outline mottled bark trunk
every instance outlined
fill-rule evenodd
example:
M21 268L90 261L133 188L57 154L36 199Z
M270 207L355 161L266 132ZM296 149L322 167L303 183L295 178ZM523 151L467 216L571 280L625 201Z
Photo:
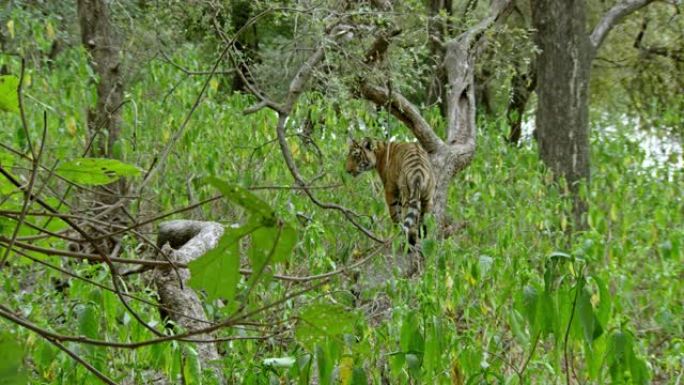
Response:
M89 54L89 64L97 76L96 85L97 97L96 104L87 110L87 124L89 136L87 154L96 157L120 158L121 154L118 148L121 126L121 110L124 98L123 74L120 49L110 18L107 0L77 0L78 19L81 31L82 44ZM91 199L95 202L91 205L101 211L103 207L110 206L102 214L102 220L110 224L125 223L127 219L125 215L125 204L119 204L127 189L127 182L123 179L111 184L97 187ZM115 237L102 239L101 249L111 251L120 240ZM93 236L101 236L103 231L111 231L111 228L88 228Z
M77 0L78 16L81 32L82 43L90 57L90 65L98 76L97 83L97 101L95 107L88 110L88 124L89 134L94 138L90 152L93 156L118 158L115 152L115 146L120 135L121 109L123 102L123 78L118 41L110 19L108 6L106 0Z
M538 105L536 115L536 127L541 159L557 178L564 178L573 197L575 219L581 227L581 218L586 210L586 203L578 196L580 183L589 182L590 174L589 134L588 125L588 86L592 53L592 49L586 29L586 6L584 0L570 0L559 2L555 0L535 0L532 9L533 23L536 30L537 42L540 52L537 59L538 97Z

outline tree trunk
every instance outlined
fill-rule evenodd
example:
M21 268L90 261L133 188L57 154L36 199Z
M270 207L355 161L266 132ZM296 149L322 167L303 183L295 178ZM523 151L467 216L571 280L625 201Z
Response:
M90 156L97 157L118 158L122 157L117 145L121 128L121 109L124 102L123 73L118 42L109 14L108 4L107 0L77 0L77 10L81 33L82 43L89 55L89 63L97 77L97 100L95 106L88 109L87 122L89 136L87 152ZM99 209L108 206L101 219L110 224L125 223L127 219L125 215L125 204L119 204L127 189L127 182L123 178L118 181L95 189L93 198L95 202L92 206ZM113 238L103 239L100 247L104 250L112 251L120 240ZM101 236L102 232L112 230L103 228L98 229L88 227L93 236Z
M555 0L535 0L532 9L533 24L537 31L537 42L540 52L537 59L538 101L536 116L536 127L541 159L557 178L564 178L573 197L575 220L581 226L581 218L586 210L586 204L579 196L579 185L584 182L588 183L590 177L588 121L588 85L592 52L590 41L586 29L586 6L584 0L569 0L560 2Z
M118 158L115 149L115 145L120 135L121 107L123 103L123 79L118 42L110 20L108 7L106 0L77 0L78 16L81 31L82 43L90 56L90 65L98 77L96 106L88 110L88 129L93 141L90 151L92 156Z
M606 12L590 34L586 29L586 5L584 0L532 0L532 18L536 33L536 41L540 52L536 63L538 104L536 115L536 127L541 159L554 174L555 178L564 178L568 185L573 201L574 220L580 228L585 225L583 216L586 212L587 204L579 195L579 187L581 183L590 184L590 160L588 110L588 86L592 61L598 49L612 28L626 16L655 1L656 0L624 0L617 3Z
M248 91L244 79L250 79L250 74L249 67L256 60L256 56L258 49L258 37L255 23L251 27L246 27L252 16L252 0L232 0L231 15L231 21L233 33L241 32L236 36L235 47L236 50L241 56L238 61L238 67L232 79L232 91Z

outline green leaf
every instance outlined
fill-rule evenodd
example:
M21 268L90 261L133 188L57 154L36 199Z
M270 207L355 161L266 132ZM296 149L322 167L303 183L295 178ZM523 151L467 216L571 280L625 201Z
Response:
M239 186L230 184L215 177L208 177L207 182L218 189L223 195L225 197L232 202L241 206L250 212L263 218L265 226L275 226L275 211L266 203L258 197L247 190Z
M356 367L353 369L351 383L350 385L366 385L369 383L365 372L362 367Z
M599 291L600 300L597 306L597 312L596 316L602 328L605 329L608 327L608 323L610 316L612 302L611 300L611 296L604 282L600 279L598 277L592 276L592 278L596 283L598 287Z
M0 110L11 112L19 112L18 94L18 90L19 80L16 76L10 75L4 75L0 77Z
M581 327L585 341L590 344L604 332L594 313L590 299L590 293L584 288L582 288L578 298L577 307L577 318Z
M185 382L188 385L202 384L202 369L200 360L197 351L192 347L186 345L183 353L184 355L184 363L183 370Z
M192 288L205 291L209 300L220 298L230 301L234 299L240 275L239 270L240 264L239 241L241 238L253 232L259 228L260 224L251 221L246 224L238 228L226 228L225 232L219 241L217 246L199 258L189 263L189 267L191 274L189 284Z
M1 166L6 170L8 170L13 166L14 162L14 158L10 153L3 150L0 154L0 166Z
M28 383L28 378L25 372L24 373L22 362L24 354L23 346L16 342L13 335L6 333L0 335L0 385L23 385Z
M140 175L140 171L136 166L124 163L116 159L102 158L77 158L60 165L56 168L56 173L62 177L74 183L86 185L102 185L112 183L122 177L131 177Z
M338 336L346 333L350 333L354 330L354 326L357 321L357 317L354 313L347 311L342 305L326 304L321 303L308 306L300 313L295 332L296 339L305 344L310 344L324 337L331 336Z
M284 262L290 254L296 243L297 235L293 227L285 222L280 229L277 227L261 227L252 233L252 241L250 253L250 257L254 270L260 269L265 262L274 263Z
M539 297L537 289L532 286L528 285L523 288L522 298L523 302L523 308L525 317L528 322L530 328L531 334L536 334L538 328L539 322L537 318L539 303Z
M332 365L333 367L332 361L323 347L317 344L316 349L316 359L318 368L320 384L323 385L327 385L331 383Z
M89 338L95 339L98 338L99 322L100 319L97 313L97 309L93 304L88 304L81 308L78 312L79 330L81 334Z

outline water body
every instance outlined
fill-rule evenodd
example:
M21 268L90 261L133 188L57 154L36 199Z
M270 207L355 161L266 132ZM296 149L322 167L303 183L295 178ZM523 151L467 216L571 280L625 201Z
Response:
M609 141L624 138L637 145L644 152L644 158L641 165L645 170L667 170L671 173L684 171L684 150L682 144L677 138L670 135L664 134L664 130L654 128L646 129L640 129L641 123L634 118L622 117L619 125L613 124L593 124L594 135L598 135L600 141ZM530 117L523 122L522 129L522 141L529 143L533 141L533 133L535 126L534 118ZM609 121L605 117L602 122Z

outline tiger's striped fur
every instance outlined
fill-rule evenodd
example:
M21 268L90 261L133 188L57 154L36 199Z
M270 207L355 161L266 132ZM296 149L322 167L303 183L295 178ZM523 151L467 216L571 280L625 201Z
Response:
M375 168L382 180L385 192L385 198L392 221L398 224L401 220L401 225L408 238L411 246L416 244L420 226L425 215L431 211L435 187L435 178L426 152L418 143L402 142L385 142L365 138L359 142L351 140L346 165L346 171L354 176Z

